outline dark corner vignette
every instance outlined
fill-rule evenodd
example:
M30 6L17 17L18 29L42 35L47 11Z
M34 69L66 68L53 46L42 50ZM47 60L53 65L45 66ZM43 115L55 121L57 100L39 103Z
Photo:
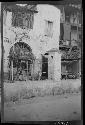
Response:
M14 114L13 110L15 111L16 117L13 117L13 113L9 118L5 110L5 119L7 122L11 120L13 121L17 119L17 115L18 115L23 124L23 120L27 120L26 117L30 120L35 119L41 120L46 118L44 114L41 119L41 116L39 115L49 112L48 119L52 119L53 118L57 120L61 120L57 114L53 117L52 114L57 108L57 107L51 111L50 103L55 97L55 105L58 106L60 105L62 107L61 103L57 103L60 101L56 98L60 96L62 99L65 99L65 103L61 101L64 107L68 103L67 107L66 112L62 108L62 111L66 115L60 115L62 118L68 114L66 121L56 122L52 124L62 124L66 125L77 124L81 124L81 118L80 120L81 114L80 109L74 108L76 103L74 97L78 102L79 106L81 107L79 102L81 93L81 75L82 70L81 65L82 59L81 49L80 45L82 40L81 29L81 20L76 20L81 17L80 11L80 7L75 4L82 4L78 1L73 3L72 1L65 3L66 2L56 4L46 1L47 6L43 5L39 5L40 1L38 1L39 3L34 2L34 6L30 1L30 5L26 0L25 3L21 2L16 2L12 5L11 3L6 4L4 14L6 10L8 15L3 17L4 27L7 26L3 32L9 32L9 34L5 34L2 39L5 38L2 41L6 42L7 46L10 44L9 50L9 54L7 58L8 62L8 70L4 62L5 67L8 71L8 72L1 67L4 74L5 90L9 96L8 98L5 94L5 102L2 97L2 103L4 102L7 111L10 109ZM20 107L16 107L21 103L25 113L21 112L22 118L21 120L20 116ZM7 107L7 103L12 102L12 108ZM44 109L43 105L47 106L46 111L48 112L43 112L42 108ZM2 52L3 50L5 55L6 51L6 46L4 46L4 50L2 46ZM33 106L29 112L30 102L32 107L35 103L35 109ZM71 122L68 120L72 118L77 120L73 120ZM39 103L43 103L42 107L37 107L40 106ZM2 78L4 77L2 73L1 81L3 82ZM41 114L38 114L38 111L41 111ZM71 112L72 114L70 118L69 114ZM23 106L23 101L25 101L24 104L26 106ZM70 107L71 103L74 107ZM37 86L33 89L32 86ZM45 105L45 100L48 103ZM62 13L58 16L59 12ZM56 19L54 16L52 15L56 15ZM50 124L52 122L46 122ZM60 17L60 22L58 21ZM52 42L54 44L51 44L51 40ZM1 60L1 65L3 62ZM3 93L3 88L1 92ZM72 97L72 102L70 101ZM38 102L36 106L36 104L37 100ZM61 114L61 109L59 113ZM36 123L35 121L31 123ZM8 88L9 85L10 91ZM39 97L42 100L40 101ZM28 105L25 104L28 102ZM20 87L20 91L18 87ZM12 93L11 88L13 91ZM70 100L69 103L68 99ZM53 38L54 36L54 42ZM69 109L72 108L72 110ZM3 47L3 42L2 45ZM3 58L3 53L2 56ZM76 106L77 108L77 103ZM68 112L67 110L68 107ZM3 112L2 115L3 117ZM43 23L42 22L43 19Z
M1 30L0 28L1 34L1 44L0 42L1 46L1 49L0 47L1 51L1 60L0 58L1 62L1 70L0 68L1 72L0 70L1 74L1 86L0 84L1 88L1 107L0 105L1 110L0 108L1 114L1 123L5 122L4 121L4 82L3 81L4 77L3 64L3 56L4 54L3 49L4 51L3 44L3 4L4 3L0 2L0 7L1 5L0 10L1 8L0 19L1 19L0 22L0 26Z

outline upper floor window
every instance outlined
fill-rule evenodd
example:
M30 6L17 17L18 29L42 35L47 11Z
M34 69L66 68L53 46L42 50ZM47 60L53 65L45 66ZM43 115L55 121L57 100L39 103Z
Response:
M81 31L82 30L81 27L78 27L78 30Z
M12 16L12 25L16 27L27 28L32 29L33 27L33 13L27 13L19 12L15 13L15 11Z
M79 18L77 13L73 13L72 15L71 13L70 22L74 24L78 24L79 22Z
M83 38L82 37L80 33L79 35L79 39Z
M53 22L49 21L46 20L45 23L45 36L52 37L53 35Z
M64 27L63 23L60 23L60 40L63 40L64 36Z
M79 13L79 24L82 24L82 13Z
M71 24L71 30L77 30L77 26L72 26Z
M65 21L68 23L70 23L70 16L69 15L65 15Z

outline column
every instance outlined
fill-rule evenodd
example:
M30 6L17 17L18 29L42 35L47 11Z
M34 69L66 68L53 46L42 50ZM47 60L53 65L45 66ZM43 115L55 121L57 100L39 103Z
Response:
M27 64L27 80L28 78L28 61L26 62Z
M32 80L34 80L34 63L35 61L33 59L32 70Z
M61 54L57 52L55 52L54 57L54 80L56 81L60 81L61 77Z

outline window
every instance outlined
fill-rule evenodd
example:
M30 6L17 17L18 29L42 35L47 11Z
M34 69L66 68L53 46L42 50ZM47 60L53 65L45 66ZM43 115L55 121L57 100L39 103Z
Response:
M60 23L60 40L63 40L64 34L64 28L63 23Z
M82 22L82 16L80 12L79 17L79 24L83 23Z
M49 21L46 21L45 30L45 36L52 37L53 35L53 22Z
M15 13L14 11L12 18L12 25L16 27L27 28L28 28L32 29L33 27L33 13L27 13L19 12Z
M65 20L68 24L70 21L70 16L68 15L65 16Z
M83 38L82 37L80 33L79 35L79 39Z
M81 31L81 27L78 27L78 30Z
M71 30L77 30L77 26L71 26Z
M20 13L13 13L12 20L12 25L16 27L20 27L23 26L23 18L22 18Z

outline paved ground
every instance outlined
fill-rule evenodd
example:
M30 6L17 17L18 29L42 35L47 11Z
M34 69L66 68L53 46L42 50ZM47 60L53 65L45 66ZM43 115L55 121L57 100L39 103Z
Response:
M18 102L14 103L13 102L11 103L12 102L8 103L5 103L4 108L5 121L56 121L67 120L65 121L72 120L80 120L81 118L81 94L79 93L77 94L68 95L70 94L63 95L51 96L42 97L38 97L27 100L22 100Z

